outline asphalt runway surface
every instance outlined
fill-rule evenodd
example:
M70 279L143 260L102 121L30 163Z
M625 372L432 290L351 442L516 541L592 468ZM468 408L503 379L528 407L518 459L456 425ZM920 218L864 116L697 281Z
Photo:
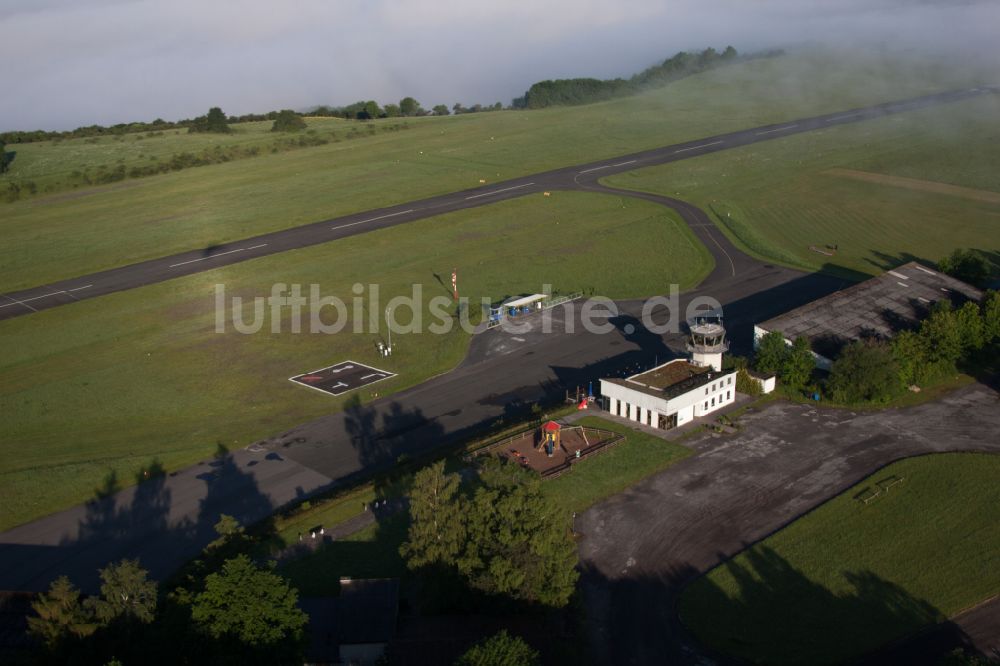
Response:
M168 256L0 295L0 319L15 317L89 298L151 284L251 259L323 243L449 212L468 209L541 191L587 189L602 177L649 166L664 164L754 143L837 125L848 124L997 92L997 86L984 87L946 92L727 133L590 163L557 169L482 187L359 213Z
M589 628L596 664L706 663L730 660L708 653L692 639L676 616L677 597L691 580L893 461L914 455L950 451L981 451L999 454L1000 397L994 390L976 383L932 402L912 408L859 412L778 402L740 417L741 432L730 437L706 433L683 442L697 453L581 514L577 521ZM960 616L917 639L916 646L926 648L935 643L945 654L956 645L974 645L985 651L995 648L1000 603L992 603ZM934 664L942 653L912 648L905 642L885 649L866 663Z

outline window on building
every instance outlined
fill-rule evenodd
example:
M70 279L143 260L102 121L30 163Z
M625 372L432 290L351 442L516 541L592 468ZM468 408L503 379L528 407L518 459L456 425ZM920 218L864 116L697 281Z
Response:
M705 395L707 396L709 392L709 388L707 386L705 389Z
M708 401L705 401L703 410L707 410L708 408Z
M711 402L711 404L714 408L716 401L715 397L712 397Z
M731 385L733 381L733 377L731 375L728 379L727 384L730 385Z
M729 400L731 399L731 391L727 391L726 395L726 399Z

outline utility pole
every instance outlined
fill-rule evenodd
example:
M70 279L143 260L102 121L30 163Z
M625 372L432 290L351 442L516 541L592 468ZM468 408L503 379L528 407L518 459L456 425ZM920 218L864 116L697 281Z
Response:
M390 313L390 309L388 305L385 310L386 320L386 326L388 334L388 350L390 356L392 352L391 332Z

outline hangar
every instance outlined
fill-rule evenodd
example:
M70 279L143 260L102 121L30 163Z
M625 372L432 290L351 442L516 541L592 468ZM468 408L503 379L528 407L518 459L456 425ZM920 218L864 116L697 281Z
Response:
M789 345L800 335L809 340L818 367L828 371L843 346L860 339L869 338L889 339L898 331L916 327L936 301L949 300L956 307L969 300L981 301L983 293L973 286L915 262L910 262L892 270L829 295L756 325L754 329L754 347L767 332L780 331Z

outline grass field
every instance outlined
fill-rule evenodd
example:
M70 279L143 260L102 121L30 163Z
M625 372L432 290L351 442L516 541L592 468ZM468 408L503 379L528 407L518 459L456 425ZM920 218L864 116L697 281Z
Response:
M684 622L709 646L758 664L812 664L841 663L1000 593L1000 489L1000 457L983 454L943 454L903 460L884 469L696 581L681 596L679 609ZM880 481L894 477L904 480L867 505L854 498Z
M537 292L546 281L562 292L592 288L611 297L637 297L658 293L671 281L690 287L711 269L711 257L670 210L651 204L597 194L560 193L548 198L536 195L241 264L0 322L3 355L0 359L0 411L5 414L0 449L0 530L88 498L110 470L127 480L154 457L173 469L209 456L218 443L237 447L342 407L351 394L336 398L292 384L286 378L349 358L395 372L398 376L377 386L383 396L451 368L463 358L470 338L456 326L449 334L393 335L396 355L381 360L374 349L380 334L292 334L286 321L279 334L270 334L270 319L259 334L215 333L214 288L218 282L240 296L268 296L274 282L320 285L321 293L350 300L352 283L378 282L382 304L420 282L427 297L450 294L450 269L459 268L462 294L473 299ZM425 310L425 324L435 321ZM368 390L356 394L369 401Z
M761 258L810 269L830 268L873 274L913 258L935 261L960 246L996 251L1000 243L1000 97L989 97L781 139L673 164L640 170L606 179L609 185L668 194L696 203L710 213L739 245ZM832 257L809 249L812 245L825 252L837 247Z
M6 242L0 252L0 293L174 252L209 245L340 215L477 186L481 178L494 182L546 169L612 156L730 130L971 84L981 76L933 64L819 53L751 61L707 72L641 95L580 107L407 119L409 129L330 144L90 188L85 188L0 205L0 229ZM103 139L96 145L81 139L19 147L11 178L29 174L36 179L100 164L128 164L161 150L165 154L188 148L187 142L272 141L261 126L220 139L182 134L149 139ZM373 123L400 124L398 118Z
M582 512L592 505L622 491L646 477L658 472L690 455L691 450L677 443L672 443L626 426L597 417L587 416L576 423L581 425L605 429L624 434L627 439L609 450L589 459L582 460L573 465L570 472L544 483L542 487L543 491L553 502L569 511Z

